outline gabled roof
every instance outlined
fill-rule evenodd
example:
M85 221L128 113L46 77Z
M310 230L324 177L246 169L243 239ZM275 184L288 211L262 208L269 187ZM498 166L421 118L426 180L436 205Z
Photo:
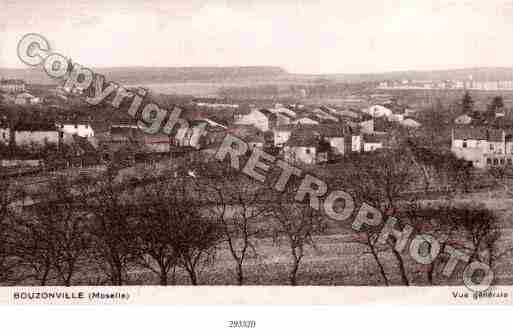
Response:
M277 131L282 131L280 132L287 131L293 131L297 126L294 124L288 124L286 125L281 125L277 126L272 130Z
M487 128L483 127L456 127L458 128L454 128L453 132L454 136L454 139L463 140L488 140L489 136L489 134Z
M138 126L128 125L122 125L116 126L112 125L110 129L110 134L113 135L134 136L141 133L141 131Z
M346 125L332 124L324 124L320 125L315 128L320 134L321 135L327 137L342 137L349 134L349 127L345 126Z
M57 129L55 123L51 122L27 122L25 123L19 123L14 125L14 130L17 131L57 131Z
M365 135L364 133L363 138L364 143L382 143L384 139L384 135L366 134Z
M26 83L22 80L18 79L2 79L1 81L0 79L0 83L1 85L14 84L21 85Z
M95 147L93 146L87 138L78 136L77 135L73 135L73 139L75 144L77 145L86 153L95 153L96 151Z
M34 98L36 97L31 94L27 92L24 92L19 94L15 97L20 98Z
M292 119L296 117L297 116L296 112L289 108L285 107L277 107L279 108L270 109L270 110L272 113L284 115Z
M502 140L503 132L502 130L494 129L488 129L488 140L494 142L501 142Z
M292 132L291 136L286 143L287 146L296 147L317 147L319 144L319 135L317 132L303 128L298 128Z

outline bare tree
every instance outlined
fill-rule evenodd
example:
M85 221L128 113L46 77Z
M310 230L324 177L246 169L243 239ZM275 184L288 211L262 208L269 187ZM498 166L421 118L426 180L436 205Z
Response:
M291 267L289 271L289 280L291 285L297 285L297 274L307 246L315 247L314 235L322 234L327 228L323 220L322 214L311 207L307 204L294 202L286 193L281 195L277 202L273 204L271 208L273 224L272 227L273 239L278 244L285 241L289 248L291 260Z
M181 218L179 229L178 231L179 237L178 243L180 252L178 261L180 266L185 269L189 276L192 285L198 285L198 271L201 264L205 264L212 263L215 259L216 248L222 237L221 234L219 224L207 218L198 215L197 212L192 212Z
M173 173L169 173L168 180L158 182L143 187L138 199L139 203L136 228L138 257L137 259L139 264L155 273L159 276L161 285L168 285L168 273L177 266L183 267L188 274L193 285L198 284L198 266L201 260L205 257L211 256L219 237L216 224L203 217L195 199L188 188L193 185L191 178L184 177L182 172L175 177Z
M74 277L84 264L89 249L89 236L86 229L85 214L76 207L75 198L71 190L71 184L69 180L63 177L59 177L50 181L46 189L41 193L39 198L28 213L17 222L17 233L15 245L18 256L25 264L30 266L41 285L46 285L50 279L56 278L62 285L70 286Z
M354 167L347 183L357 199L365 202L372 206L381 212L384 223L388 217L397 214L399 210L399 203L414 181L412 169L412 161L410 157L399 151L392 150L373 155L372 159L364 156ZM380 249L377 245L376 235L378 228L374 228L371 230L367 229L363 234L365 238L356 240L358 243L366 245L371 252L375 260L386 283L389 282L379 259L379 253ZM394 238L390 237L387 242L391 252L397 261L402 283L409 286L409 280L407 275L404 261L402 255L394 248L395 244Z
M487 209L483 204L475 205L464 204L453 209L453 221L456 221L462 231L462 238L469 244L461 244L461 241L457 243L461 249L468 251L470 257L468 263L475 261L486 262L492 266L494 256L495 244L500 236L500 232L497 223L497 215L493 212Z
M89 215L90 221L89 230L92 240L92 258L107 276L113 285L123 285L127 279L127 273L132 263L134 256L134 236L133 225L131 221L130 196L124 189L123 185L116 180L117 170L109 169L106 174L98 178L88 180L80 184L82 202Z
M19 276L16 275L15 267L17 266L17 262L15 256L13 255L12 240L13 229L16 216L16 210L15 203L23 199L24 195L20 189L13 184L11 180L2 177L0 180L0 282L4 283L13 281L16 282Z
M255 237L264 230L259 224L267 209L265 197L267 189L250 178L220 163L208 163L202 172L202 176L197 181L199 192L202 196L202 201L207 207L209 217L219 224L223 236L223 240L227 245L235 265L235 271L238 285L243 285L245 280L244 271L244 263L249 256L256 256Z

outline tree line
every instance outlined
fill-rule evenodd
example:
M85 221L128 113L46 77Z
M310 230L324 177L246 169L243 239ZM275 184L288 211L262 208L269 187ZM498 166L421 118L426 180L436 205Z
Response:
M150 184L128 184L114 166L99 176L82 175L77 178L58 176L51 179L47 185L29 194L12 181L2 180L0 199L0 281L4 284L62 285L95 284L125 285L134 283L133 278L152 274L152 280L144 280L145 284L158 283L162 285L176 284L174 274L178 271L185 273L191 285L210 284L202 278L202 271L217 264L220 252L227 254L233 284L242 285L248 282L248 261L260 256L259 240L265 238L284 248L287 265L287 281L292 285L300 284L302 271L308 248L316 249L319 237L343 231L346 225L329 220L325 215L309 206L308 201L300 202L293 199L301 180L292 180L283 192L276 192L221 163L199 162L172 165L156 180L149 180L157 175L151 169L138 174L140 183L145 180ZM426 207L420 200L407 200L401 194L413 183L412 159L400 153L376 154L373 162L361 162L348 177L329 180L331 186L349 190L357 201L365 201L386 215L395 215L401 220L400 227L410 223L419 233L444 234L451 238L451 242L469 251L473 258L484 261L493 266L507 251L498 251L496 243L500 235L496 215L482 206L459 205L449 201ZM359 232L350 231L348 243L362 245L365 254L370 254L384 285L391 285L398 276L402 285L416 284L406 256L394 250L394 237L380 243L377 236L382 226ZM429 283L436 284L436 272L444 256L440 256L425 273ZM391 254L397 265L386 265L386 254Z

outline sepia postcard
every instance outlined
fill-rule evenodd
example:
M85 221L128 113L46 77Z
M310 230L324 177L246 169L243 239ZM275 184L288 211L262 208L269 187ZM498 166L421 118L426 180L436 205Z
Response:
M380 304L511 305L513 299L513 3L504 1L394 0L328 1L320 0L104 0L0 0L0 304L62 305L146 304L207 305L255 304L262 305L353 305ZM228 326L234 328L256 328L255 320L240 320Z

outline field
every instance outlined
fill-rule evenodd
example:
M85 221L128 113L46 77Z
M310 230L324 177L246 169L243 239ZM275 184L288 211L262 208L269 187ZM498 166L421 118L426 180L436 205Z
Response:
M316 247L307 249L298 273L298 285L357 286L380 286L385 285L373 258L363 245L353 242L358 234L349 229L343 228L333 228L338 233L315 237ZM256 253L246 260L244 265L245 285L289 285L288 274L290 263L290 254L286 244L278 245L270 238L260 238L255 240ZM458 196L455 201L465 203L484 203L486 207L496 212L499 216L501 236L497 243L499 252L513 249L513 225L511 220L513 215L513 198L505 198L503 191L497 190L489 193L474 193ZM198 285L236 285L236 279L233 260L226 246L220 245L216 254L215 263L202 265L198 278ZM430 285L427 280L427 266L416 263L408 254L409 244L403 252L408 279L412 285ZM513 254L507 254L495 264L495 285L513 285ZM138 268L132 268L126 285L159 285L158 277L149 271ZM390 251L379 255L391 285L402 285L397 263ZM91 268L83 271L88 273L77 274L75 285L104 285L109 284L98 276L99 272ZM461 262L451 278L447 279L440 274L443 264L438 269L433 282L437 285L463 285ZM190 281L186 272L177 268L169 277L169 285L189 285ZM28 282L23 284L33 285Z

